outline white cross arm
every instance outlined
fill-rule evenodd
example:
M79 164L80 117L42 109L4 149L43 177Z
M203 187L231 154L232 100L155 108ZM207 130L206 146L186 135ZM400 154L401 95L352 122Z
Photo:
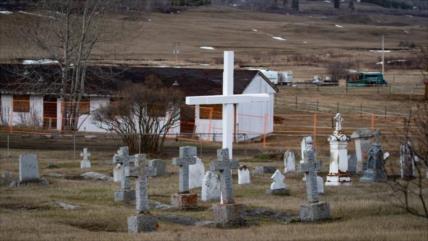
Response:
M269 101L269 97L271 97L267 94L242 94L240 95L232 95L228 96L222 95L198 96L186 97L186 104L189 105L202 105L223 104L247 103L256 102L264 102Z

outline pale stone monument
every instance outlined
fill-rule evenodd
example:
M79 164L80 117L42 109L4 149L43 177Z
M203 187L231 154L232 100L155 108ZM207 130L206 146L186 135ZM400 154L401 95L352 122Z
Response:
M269 101L270 98L268 94L246 94L234 95L234 51L225 51L224 56L223 88L223 95L199 96L186 97L186 105L209 105L222 104L222 148L229 150L229 158L232 159L234 134L235 124L234 116L235 117L234 105L240 103L265 102Z
M358 163L357 158L355 154L351 154L350 156L348 153L348 170L350 174L356 174L357 172L357 167Z
M197 194L193 193L190 193L189 182L189 166L195 164L197 159L196 154L197 156L197 148L193 146L184 146L179 148L179 158L173 159L173 164L179 167L179 192L171 196L171 202L174 207L181 209L189 209L196 208L197 204Z
M113 181L116 182L121 182L121 181L123 177L122 165L119 163L118 163L114 166L113 171Z
M284 173L292 172L296 171L295 162L295 155L293 151L289 150L284 153L284 160L283 158L284 164Z
M205 172L205 168L204 164L200 158L196 157L196 163L189 166L189 187L190 189L202 187L202 183Z
M80 153L80 156L83 158L81 162L80 163L80 168L82 169L91 168L91 163L89 158L91 155L91 153L87 151L89 150L86 147L85 149L84 147L83 152Z
M351 176L348 170L348 154L347 147L349 138L344 134L342 132L342 125L343 119L340 113L337 113L334 118L335 122L335 130L328 140L330 143L330 159L329 174L327 175L326 184L328 186L337 186L343 184L351 184Z
M250 171L246 165L242 165L244 166L239 167L238 172L238 184L242 185L245 184L251 184L251 180Z
M384 163L384 156L382 148L380 141L380 137L381 133L378 129L375 133L375 141L372 145L369 151L369 155L367 163L367 167L363 174L364 175L360 178L360 182L379 182L386 181L387 177L385 172Z
M305 160L301 166L301 170L306 173L306 181L307 203L301 205L299 216L300 216L301 221L306 222L316 221L330 218L330 208L328 203L324 202L320 202L319 198L317 178L316 170L319 168L315 160L313 149L309 148L304 154Z
M128 202L134 200L135 200L135 191L131 189L130 183L129 176L126 175L126 172L129 168L131 160L131 158L129 155L129 151L127 146L123 147L120 147L120 148L117 153L118 154L113 157L114 163L119 164L121 164L121 173L120 186L119 190L115 192L114 199L116 202L125 201L123 202Z
M213 209L214 213L214 221L220 226L230 226L239 225L244 222L240 214L240 210L242 209L242 206L235 203L233 195L232 179L231 170L238 168L239 163L236 161L230 160L229 156L228 149L218 149L217 152L217 160L212 161L209 170L219 172L220 176L220 185L221 195L220 204L214 205Z
M315 148L313 143L313 139L312 136L305 136L307 137L303 137L301 143L301 156L300 165L298 165L298 168L300 168L300 166L304 161L305 150L308 149L308 148L313 150L314 152L315 159L316 161L319 165L320 168L321 164L321 163L318 159L317 161L317 156ZM304 175L303 181L305 181L305 177Z
M157 218L151 215L149 211L148 186L148 177L153 175L154 169L149 166L146 161L146 156L138 153L135 157L135 168L130 168L127 174L129 176L137 177L136 184L136 215L128 217L128 233L135 233L155 231L158 226Z
M367 128L360 128L362 129L358 129L352 133L351 137L354 141L355 145L355 152L357 164L356 165L356 172L357 174L361 174L364 170L364 166L363 165L364 161L368 159L368 153L371 143L371 139L373 136L373 134L371 130Z
M324 181L322 177L321 176L317 176L317 189L319 194L324 194Z
M408 142L400 145L400 170L401 178L405 180L410 180L416 177L415 157L413 155L411 149L411 144L412 143Z
M166 165L165 161L159 159L149 160L149 165L153 170L153 172L151 172L151 176L153 177L162 176L166 175Z
M40 181L40 179L38 163L37 155L35 154L21 154L19 160L19 181L20 183L31 182L35 182Z
M207 171L203 179L201 194L201 200L204 201L209 201L216 200L214 201L220 200L220 177L216 173L211 171Z
M270 190L269 188L267 192L268 194L277 195L289 195L289 191L287 186L284 182L285 176L279 171L281 170L276 170L274 174L271 176L272 182L270 186Z

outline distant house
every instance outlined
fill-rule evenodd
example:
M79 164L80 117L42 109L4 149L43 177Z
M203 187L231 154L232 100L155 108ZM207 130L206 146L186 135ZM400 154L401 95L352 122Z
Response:
M63 114L64 102L58 97L61 89L60 81L61 71L57 65L0 65L1 121L3 125L15 126L24 125L50 129L63 130L64 118ZM105 132L92 118L92 113L101 106L108 104L121 88L131 83L143 83L150 76L154 76L162 81L165 86L176 86L187 96L211 95L222 94L222 69L161 68L147 67L130 67L116 66L112 67L90 66L88 70L85 86L85 94L80 104L81 114L79 120L79 131L86 132ZM253 139L261 135L273 132L274 97L278 90L261 72L253 70L235 70L234 94L259 93L265 93L270 95L270 101L266 102L246 104L237 104L236 109L235 132L237 140ZM180 120L176 127L172 128L169 134L176 135L191 134L205 140L220 141L222 132L221 123L221 106L200 106L192 107L183 105L180 111L181 115Z

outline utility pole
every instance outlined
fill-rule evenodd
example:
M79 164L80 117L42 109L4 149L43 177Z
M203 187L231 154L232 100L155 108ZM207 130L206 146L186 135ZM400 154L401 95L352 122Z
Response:
M385 56L384 41L384 35L382 35L382 74L384 77L385 67Z

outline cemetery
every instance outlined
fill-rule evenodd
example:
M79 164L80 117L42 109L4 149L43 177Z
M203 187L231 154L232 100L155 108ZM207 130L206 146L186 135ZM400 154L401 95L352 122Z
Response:
M387 86L349 88L341 86L310 86L304 83L275 86L261 70L241 66L248 54L245 46L224 46L231 39L197 43L197 51L216 51L216 66L180 66L177 57L166 66L153 67L146 63L137 66L121 64L88 65L88 81L80 87L87 92L76 106L76 113L66 113L75 102L62 100L57 93L68 90L49 83L63 74L67 66L46 65L0 64L0 240L157 240L161 241L292 240L374 240L413 241L428 240L428 105L419 86L414 90L401 89L395 92ZM164 16L168 17L210 13L229 18L229 14L247 21L260 21L247 16L250 11L205 8L181 15L179 11ZM276 42L294 43L292 38L271 34L266 24L266 30L250 28L251 33L266 37ZM292 70L293 78L304 79L320 68L303 64ZM329 23L338 32L347 30L349 23ZM282 14L263 14L264 19L276 23ZM165 54L158 46L148 45L154 53ZM304 10L309 12L314 3L305 3ZM158 15L154 14L147 22L158 21ZM178 50L175 43L174 55L186 50ZM287 20L303 17L287 15ZM322 18L311 21L332 21ZM200 58L207 58L207 53L203 52ZM289 28L286 22L281 28ZM79 68L74 65L69 71Z

